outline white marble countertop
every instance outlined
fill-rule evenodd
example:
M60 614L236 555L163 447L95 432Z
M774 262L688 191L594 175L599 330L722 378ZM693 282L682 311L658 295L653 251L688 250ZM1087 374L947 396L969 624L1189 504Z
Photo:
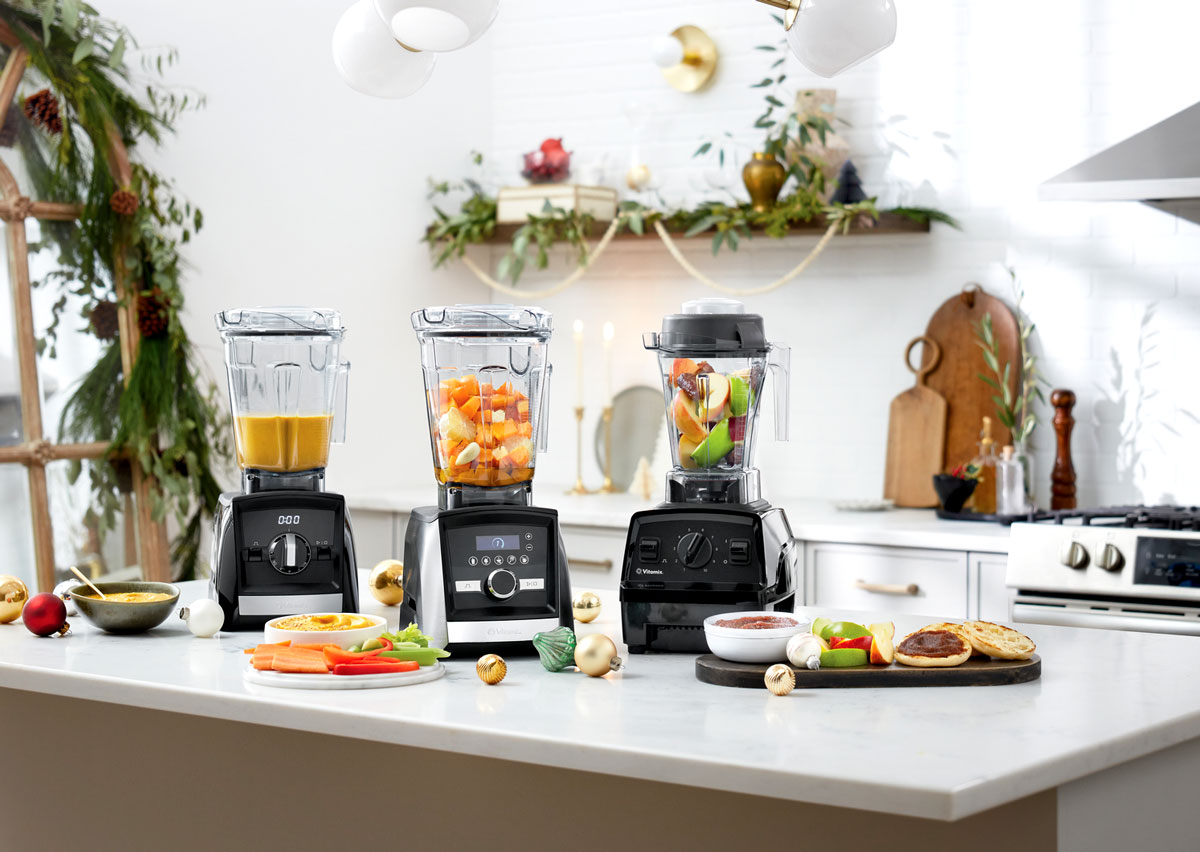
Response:
M510 659L509 677L498 687L484 686L474 675L473 660L451 660L445 679L407 688L337 692L282 690L245 684L243 650L261 640L261 633L225 633L214 639L194 639L176 618L146 635L124 637L101 634L76 615L71 636L36 639L18 623L0 625L0 686L224 719L788 799L939 819L958 819L1200 736L1200 640L1185 637L1029 626L1044 661L1041 681L1005 687L798 690L783 698L758 690L722 688L695 681L691 655L637 656L624 671L596 680L574 672L549 674L533 659ZM608 598L601 620L592 626L616 636L616 603ZM182 602L203 594L202 583L186 583ZM902 632L921 622L902 618L897 625ZM382 612L372 599L365 609Z
M800 540L1001 553L1008 552L1009 529L997 524L940 520L932 510L902 509L874 512L838 511L830 501L767 494L768 499L786 510L795 537ZM535 501L558 510L563 524L625 531L633 513L654 507L661 498L657 491L650 502L629 494L572 496L565 494L565 486L539 483L535 487ZM347 495L350 511L409 512L414 508L436 502L434 486L411 486L370 494Z

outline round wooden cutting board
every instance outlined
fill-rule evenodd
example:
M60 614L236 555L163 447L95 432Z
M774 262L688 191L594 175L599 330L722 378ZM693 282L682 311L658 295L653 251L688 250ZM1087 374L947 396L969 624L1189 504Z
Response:
M1004 302L972 284L942 304L929 321L924 335L937 343L941 351L940 362L926 377L925 386L945 398L947 405L946 432L942 469L947 472L960 464L968 462L977 455L983 415L993 419L993 435L998 449L1011 441L1011 432L997 419L997 408L993 398L997 391L979 378L979 374L992 375L984 360L975 328L986 314L991 314L993 330L998 346L1001 370L1007 362L1012 364L1009 385L1015 399L1019 389L1020 365L1019 361L1020 335L1016 317Z

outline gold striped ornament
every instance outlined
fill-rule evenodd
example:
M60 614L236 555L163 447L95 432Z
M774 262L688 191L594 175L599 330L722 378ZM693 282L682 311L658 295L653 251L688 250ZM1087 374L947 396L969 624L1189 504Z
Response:
M793 691L796 681L794 672L791 667L785 664L775 664L768 668L764 677L764 682L768 690L778 696L784 696Z
M479 658L476 664L476 673L485 684L492 685L498 684L506 677L507 669L505 661L499 656L495 654L488 654Z

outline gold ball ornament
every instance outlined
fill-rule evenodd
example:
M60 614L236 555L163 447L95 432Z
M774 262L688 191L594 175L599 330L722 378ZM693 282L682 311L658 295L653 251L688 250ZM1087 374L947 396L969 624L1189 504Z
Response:
M476 673L485 684L492 685L498 684L506 677L507 667L505 662L500 656L493 654L486 654L476 662Z
M590 623L600 615L602 604L600 597L592 591L586 591L575 597L572 602L572 607L574 618L581 623Z
M623 660L618 656L616 646L610 638L602 634L591 634L579 638L574 654L575 665L586 674L592 677L601 677L612 671L619 671L623 665Z
M0 624L12 622L20 616L25 604L29 598L28 588L24 582L12 575L0 575Z
M796 681L794 672L791 667L785 664L775 664L768 668L764 677L764 683L769 691L778 696L785 696L794 690Z
M374 598L384 604L390 606L399 605L403 600L404 595L403 582L404 563L394 559L387 559L376 564L369 575L368 586Z
M627 186L632 190L637 191L641 191L645 189L650 185L652 177L650 168L644 164L639 164L631 167L627 172L625 177Z

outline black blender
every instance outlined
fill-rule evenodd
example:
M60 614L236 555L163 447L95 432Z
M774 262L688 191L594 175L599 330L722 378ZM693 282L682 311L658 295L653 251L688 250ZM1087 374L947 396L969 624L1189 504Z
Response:
M300 307L267 307L223 311L215 317L224 345L238 464L242 473L242 491L222 494L214 520L211 593L225 611L225 629L253 629L276 616L304 613L358 611L358 592L353 538L344 496L325 491L325 475L330 443L344 441L348 363L338 360L344 331L338 312Z
M531 652L533 634L573 623L567 563L555 510L532 505L532 487L538 451L545 448L550 372L548 347L552 331L552 315L537 308L502 305L461 305L421 309L411 317L420 344L434 472L438 485L438 505L414 509L405 534L402 620L416 620L437 646L465 653L491 648L510 653Z
M711 615L734 611L793 610L799 554L784 512L761 498L759 472L751 465L766 371L774 374L775 436L787 440L790 348L766 341L762 316L748 313L740 302L724 299L704 299L684 303L682 312L663 317L661 332L644 335L644 347L659 353L673 466L667 477L666 503L632 516L624 557L620 594L624 640L633 654L649 651L707 652L702 620Z

